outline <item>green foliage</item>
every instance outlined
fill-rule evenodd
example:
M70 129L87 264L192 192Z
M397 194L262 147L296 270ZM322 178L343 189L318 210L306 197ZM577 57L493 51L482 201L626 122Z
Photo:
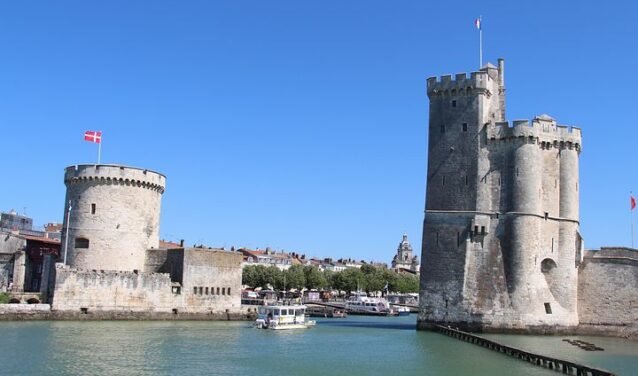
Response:
M306 288L311 289L325 289L328 285L327 279L325 273L322 273L317 267L313 266L304 266L304 272L306 284L305 283Z
M306 278L303 266L299 265L293 265L284 272L285 280L285 290L295 289L302 290L306 285Z
M283 273L280 269L275 266L270 266L265 269L264 276L261 287L265 288L269 285L278 290L283 290L284 280Z
M0 304L8 304L10 300L11 297L10 296L8 293L0 293Z
M400 274L386 268L365 264L360 269L350 268L340 272L327 271L321 272L316 266L309 266L293 265L287 270L283 272L275 266L251 265L244 268L243 272L242 283L253 288L267 288L271 286L278 290L284 290L284 281L286 290L295 289L330 289L350 292L359 289L370 293L384 290L386 283L390 292L409 293L417 293L419 289L419 279L416 275Z
M390 290L402 293L419 293L419 279L417 276L409 274L402 274L397 277L394 287Z

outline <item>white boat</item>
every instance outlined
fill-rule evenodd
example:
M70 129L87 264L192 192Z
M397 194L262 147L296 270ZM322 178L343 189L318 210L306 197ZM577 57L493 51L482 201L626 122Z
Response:
M258 308L258 317L255 323L256 327L260 329L285 330L286 329L304 329L315 325L316 321L307 319L305 314L306 312L306 305L283 305L273 304L271 305L262 306Z
M382 316L391 315L397 315L396 311L391 308L389 303L386 299L366 296L364 293L356 293L347 300L345 307L348 314L373 315L378 315Z
M397 311L399 316L409 316L411 312L409 308L404 306L395 306L396 311Z

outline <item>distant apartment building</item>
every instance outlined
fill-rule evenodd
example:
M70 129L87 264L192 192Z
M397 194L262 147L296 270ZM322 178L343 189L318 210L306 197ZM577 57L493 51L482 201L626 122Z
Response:
M253 250L242 248L238 250L243 254L242 267L253 265L274 266L282 270L288 270L293 264L293 258L290 254L283 252L275 252L268 248L265 250Z
M24 215L20 215L14 210L12 210L8 213L0 212L0 228L5 229L12 231L31 231L33 226L33 219Z

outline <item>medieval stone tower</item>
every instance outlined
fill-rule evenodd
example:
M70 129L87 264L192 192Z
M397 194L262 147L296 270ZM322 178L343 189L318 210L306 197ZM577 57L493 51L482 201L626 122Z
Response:
M144 271L146 249L157 248L159 244L159 229L161 198L165 188L165 176L149 170L113 165L78 165L66 167L64 181L66 186L65 215L61 242L63 251L66 243L68 245L67 264L78 269L85 269L131 271ZM70 202L71 206L70 220L66 222ZM65 236L68 225L68 243Z
M582 257L582 242L579 234L578 161L581 148L581 129L559 125L548 115L537 116L532 122L515 120L511 126L505 120L504 61L499 59L498 68L489 64L469 76L465 74L428 78L427 93L430 100L428 166L422 255L419 329L435 324L450 324L471 330L511 330L530 331L577 325L577 269Z

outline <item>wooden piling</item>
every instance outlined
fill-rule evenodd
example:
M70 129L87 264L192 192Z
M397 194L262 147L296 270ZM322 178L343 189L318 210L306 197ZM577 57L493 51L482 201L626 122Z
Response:
M617 376L613 372L606 370L555 358L530 352L525 350L502 344L476 335L440 325L436 325L433 329L438 332L451 337L486 348L535 365L566 374L580 376L580 375L595 376Z

